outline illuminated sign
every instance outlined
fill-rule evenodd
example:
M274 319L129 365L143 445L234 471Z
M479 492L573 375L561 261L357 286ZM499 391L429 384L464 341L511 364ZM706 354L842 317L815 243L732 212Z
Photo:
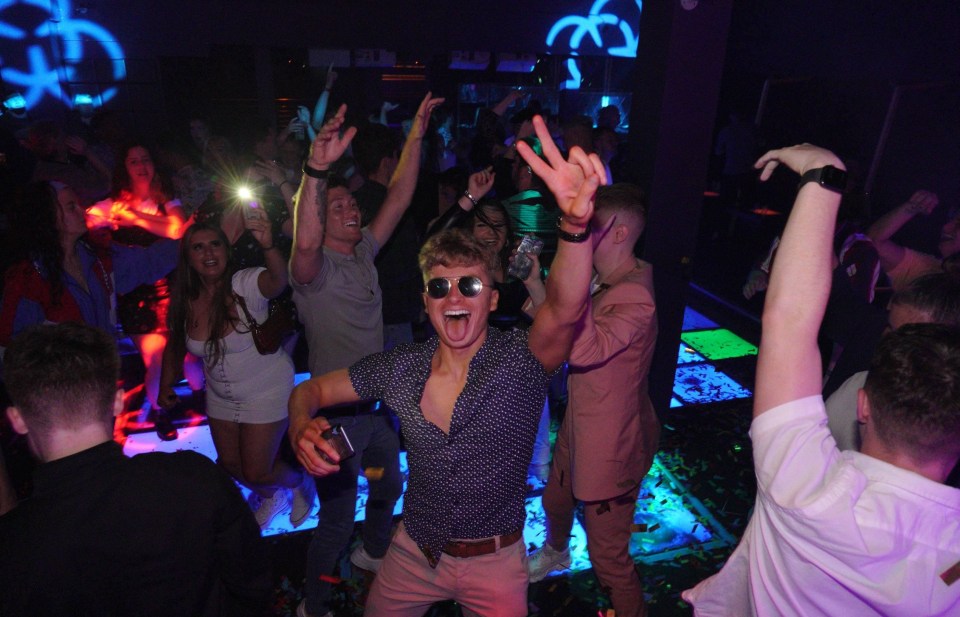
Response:
M90 51L90 46L98 46L111 62L113 82L119 82L126 77L123 50L109 31L92 21L74 18L70 0L0 0L0 43L16 51L15 55L4 53L0 75L5 82L22 91L27 107L34 107L46 96L50 96L69 106L76 104L73 97L62 86L75 80L78 74L78 67L85 61L84 54ZM105 103L116 95L117 87L112 85L99 94L99 103ZM21 25L32 17L32 23L40 22L35 26L22 26L14 22L17 17ZM37 9L42 13L37 21Z
M568 53L572 56L578 56L588 49L590 41L596 47L591 53L619 57L634 58L637 54L639 32L634 33L634 27L638 27L640 13L642 9L642 0L619 1L613 0L595 0L587 15L570 15L563 17L554 23L547 36L546 43L549 48ZM566 89L576 89L580 88L581 74L576 58L570 57L567 62L569 77L565 82ZM566 45L561 43L560 34L569 35ZM608 40L604 40L604 35L608 35Z

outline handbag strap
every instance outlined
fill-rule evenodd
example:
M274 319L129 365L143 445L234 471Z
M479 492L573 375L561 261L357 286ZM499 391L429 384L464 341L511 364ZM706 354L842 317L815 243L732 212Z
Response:
M232 293L237 303L241 308L246 318L248 326L251 331L258 327L259 324L256 321L252 316L247 307L244 298L235 292Z

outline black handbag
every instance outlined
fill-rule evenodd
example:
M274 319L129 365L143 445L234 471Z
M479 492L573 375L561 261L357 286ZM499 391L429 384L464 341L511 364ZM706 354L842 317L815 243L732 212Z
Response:
M234 297L244 314L256 347L260 354L267 355L275 353L280 347L284 339L290 335L297 328L297 318L296 307L292 300L288 298L278 299L270 304L268 317L262 324L258 324L247 308L244 298L238 294L234 292Z

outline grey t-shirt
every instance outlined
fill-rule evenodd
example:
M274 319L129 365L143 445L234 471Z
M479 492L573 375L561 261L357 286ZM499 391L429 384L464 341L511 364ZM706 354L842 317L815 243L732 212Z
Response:
M346 368L367 355L383 350L382 298L374 260L379 248L370 230L364 227L361 242L355 247L353 255L345 255L323 248L324 258L322 268L314 280L306 284L299 284L291 278L293 294L300 320L304 323L309 351L309 368L312 376L318 376L334 370Z
M828 398L825 404L830 432L835 439L840 450L860 450L860 438L857 420L857 402L858 392L864 385L869 371L862 371L851 376Z

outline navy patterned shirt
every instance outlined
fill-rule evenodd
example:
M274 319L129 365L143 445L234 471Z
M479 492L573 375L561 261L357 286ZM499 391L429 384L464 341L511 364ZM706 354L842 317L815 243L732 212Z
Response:
M404 526L411 537L426 554L437 561L449 539L481 539L521 530L525 520L526 475L550 376L528 347L527 331L500 331L488 327L487 338L470 363L466 384L455 405L448 435L423 417L420 403L439 341L436 336L422 343L398 346L391 351L370 355L350 367L349 373L354 389L362 399L382 399L399 417L408 452L409 480L403 508Z

